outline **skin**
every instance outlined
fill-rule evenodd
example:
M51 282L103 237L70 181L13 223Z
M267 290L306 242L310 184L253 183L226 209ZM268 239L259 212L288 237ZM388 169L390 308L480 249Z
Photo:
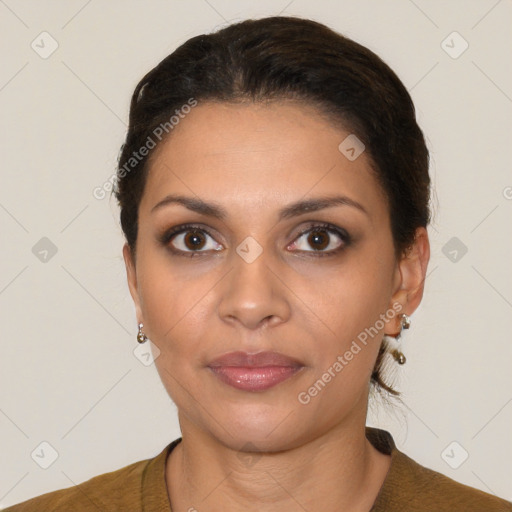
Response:
M349 133L325 119L311 106L283 101L266 104L199 103L179 124L154 153L140 206L136 261L127 245L123 248L129 288L146 335L162 351L155 362L164 386L177 407L183 440L167 459L166 480L173 511L283 511L323 510L368 511L377 497L390 465L390 457L377 451L364 436L370 377L384 333L393 334L401 330L396 314L306 406L297 399L299 393L308 390L366 328L372 325L397 302L410 316L420 303L429 255L428 235L423 227L418 229L415 243L405 257L397 260L392 239L387 201L373 174L366 152L351 162L337 148ZM273 350L300 360L305 367L290 379L264 392L246 392L225 385L205 365L214 358L237 349L249 352ZM291 203L301 200L342 194L361 204L366 212L349 205L339 205L280 220L277 212ZM222 205L228 216L222 220L192 211L177 203L150 210L168 194L178 194ZM196 247L181 234L165 245L158 240L159 233L184 223L194 223L212 233L200 235L201 253L188 258ZM312 224L327 222L346 230L354 240L346 245L337 234L323 231L325 245L300 232ZM235 250L250 235L264 251L249 264ZM318 244L326 254L341 246L339 253L319 258ZM171 253L171 248L184 251L185 256Z

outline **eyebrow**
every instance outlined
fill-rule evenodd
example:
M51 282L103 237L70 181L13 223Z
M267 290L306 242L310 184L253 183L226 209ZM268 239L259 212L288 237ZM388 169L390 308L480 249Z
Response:
M328 196L298 201L290 204L279 211L278 218L280 221L298 216L307 213L321 210L327 208L337 206L349 206L359 210L367 215L369 215L366 209L358 202L346 196ZM170 194L151 208L151 214L166 206L174 204L179 204L190 210L202 215L209 216L222 220L227 219L228 215L227 211L219 204L214 202L206 202L200 199L179 195Z

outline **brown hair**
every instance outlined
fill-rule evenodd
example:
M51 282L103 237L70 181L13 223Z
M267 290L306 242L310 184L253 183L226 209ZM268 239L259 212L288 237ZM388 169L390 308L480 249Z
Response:
M374 53L365 47L317 22L300 18L275 16L232 24L214 33L200 35L189 39L144 76L137 85L131 99L128 132L119 157L116 185L114 191L120 207L120 222L128 244L135 259L138 224L138 210L148 173L149 156L140 157L139 152L163 125L168 127L171 116L193 101L252 102L292 99L315 105L320 113L350 129L364 144L374 171L388 201L392 234L397 257L401 256L414 242L416 228L427 225L430 219L429 200L430 194L429 155L422 132L417 123L412 99L397 75ZM382 367L387 346L383 341L372 376L372 383L394 395L399 395L382 379Z

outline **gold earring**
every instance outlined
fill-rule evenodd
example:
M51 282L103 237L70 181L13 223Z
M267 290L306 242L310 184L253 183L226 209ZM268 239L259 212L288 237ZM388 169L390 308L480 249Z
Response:
M148 338L147 337L142 331L143 325L143 323L139 323L138 325L138 329L137 340L139 343L143 343L147 341Z
M400 320L400 331L395 335L386 335L389 342L389 338L391 338L396 342L400 339L403 329L410 329L411 321L409 316L405 314L402 314L399 316ZM391 350L391 353L396 361L401 365L405 364L406 358L404 354L396 347Z

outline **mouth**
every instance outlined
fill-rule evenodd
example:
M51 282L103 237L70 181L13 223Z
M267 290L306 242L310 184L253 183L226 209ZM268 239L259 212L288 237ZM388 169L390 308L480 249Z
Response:
M214 375L224 383L239 390L257 392L269 389L287 380L304 368L304 365L295 359L276 352L262 352L254 354L250 354L243 352L232 352L220 357L208 364L208 368L212 371Z

